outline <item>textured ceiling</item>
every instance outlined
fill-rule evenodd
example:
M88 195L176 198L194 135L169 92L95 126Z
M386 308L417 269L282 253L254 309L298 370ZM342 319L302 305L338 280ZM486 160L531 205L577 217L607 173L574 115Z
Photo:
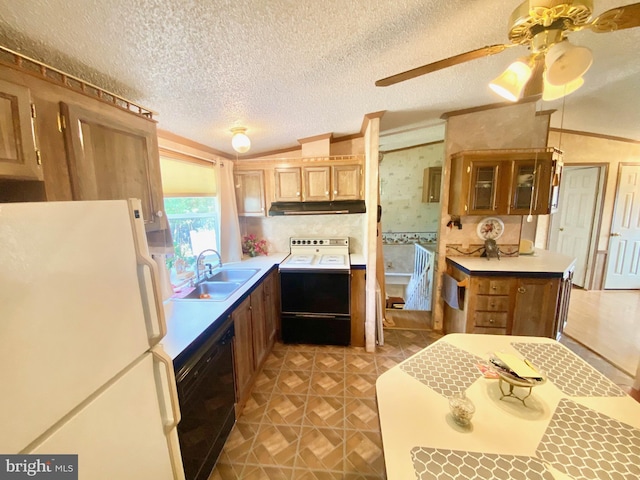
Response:
M512 48L498 55L474 61L388 87L374 87L375 80L437 60L490 44L507 42L507 21L520 0L325 0L321 1L265 0L215 0L211 1L121 0L0 0L0 44L84 79L160 113L159 127L230 154L230 127L245 126L252 141L251 154L297 146L297 139L333 132L337 136L359 133L364 115L383 110L381 148L385 150L442 138L442 113L501 101L486 86L515 58L529 53L524 47ZM594 63L581 90L566 98L563 128L640 139L639 63L640 28L598 35L588 31L571 33L573 44L588 46L594 52ZM630 2L595 0L595 14ZM538 103L538 110L562 109L562 100ZM560 111L552 116L552 126L561 126Z

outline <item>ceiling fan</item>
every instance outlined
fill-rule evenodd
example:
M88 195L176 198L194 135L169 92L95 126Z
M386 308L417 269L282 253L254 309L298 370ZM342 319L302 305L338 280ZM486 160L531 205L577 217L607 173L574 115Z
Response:
M375 86L388 86L439 70L480 58L496 54L514 46L527 46L531 53L513 63L489 85L495 92L513 102L523 97L540 96L545 100L551 100L570 94L583 84L582 76L591 65L592 58L590 50L584 47L576 47L570 44L567 37L571 32L587 29L597 33L611 32L640 26L640 2L608 10L592 20L593 0L526 0L511 13L508 36L511 43L491 45L457 55L378 80Z

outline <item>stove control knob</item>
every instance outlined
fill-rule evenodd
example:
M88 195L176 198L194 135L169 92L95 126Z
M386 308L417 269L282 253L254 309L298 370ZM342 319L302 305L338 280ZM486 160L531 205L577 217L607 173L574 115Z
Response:
M316 241L315 239L313 242L314 245L318 243L317 239Z

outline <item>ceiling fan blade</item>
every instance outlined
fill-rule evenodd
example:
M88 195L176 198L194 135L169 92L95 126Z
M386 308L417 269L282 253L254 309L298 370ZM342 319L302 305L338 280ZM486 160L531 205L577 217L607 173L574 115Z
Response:
M640 3L635 3L605 11L592 22L587 28L588 28L597 33L602 33L631 28L640 26Z
M514 45L508 45L498 44L496 45L486 46L482 48L457 55L407 71L381 79L375 82L375 86L388 86L445 68L483 57L499 53Z

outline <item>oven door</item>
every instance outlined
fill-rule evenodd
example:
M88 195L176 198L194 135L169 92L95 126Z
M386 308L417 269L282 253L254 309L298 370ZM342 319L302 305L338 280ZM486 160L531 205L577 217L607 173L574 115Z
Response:
M303 343L337 345L348 345L350 341L351 330L350 311L350 271L333 271L301 270L293 271L281 270L282 339L284 343Z

